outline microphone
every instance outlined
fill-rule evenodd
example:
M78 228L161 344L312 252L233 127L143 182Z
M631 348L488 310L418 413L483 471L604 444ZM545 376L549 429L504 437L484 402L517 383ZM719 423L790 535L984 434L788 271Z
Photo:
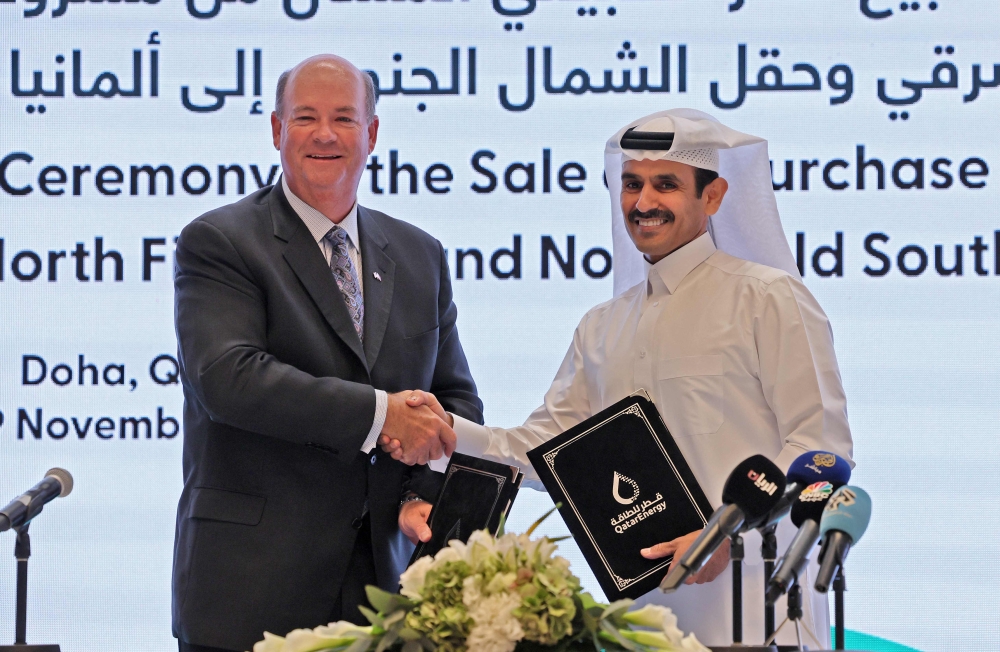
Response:
M0 513L0 532L19 527L28 523L40 513L45 504L57 497L64 497L72 491L73 485L73 478L69 472L60 468L54 468L47 471L45 478L23 494L9 503Z
M765 598L766 604L771 605L793 585L806 566L809 553L819 540L819 523L824 508L837 487L825 480L806 487L798 496L790 511L791 522L800 528L779 563L769 581Z
M777 523L787 516L799 494L808 486L817 482L826 481L838 487L847 483L851 476L851 468L849 463L841 457L829 452L816 450L805 453L797 457L791 464L786 475L787 479L786 491L759 529L765 529Z
M843 566L851 546L856 544L867 529L871 515L871 499L864 490L853 486L843 486L832 495L823 512L820 524L820 534L823 538L820 556L821 563L815 584L816 590L826 594L838 569Z
M725 483L722 494L723 505L714 512L704 529L691 546L677 562L661 583L660 588L666 593L674 591L691 575L699 571L724 541L732 536L753 528L766 516L783 494L785 486L785 475L764 455L755 455L741 462L732 472Z

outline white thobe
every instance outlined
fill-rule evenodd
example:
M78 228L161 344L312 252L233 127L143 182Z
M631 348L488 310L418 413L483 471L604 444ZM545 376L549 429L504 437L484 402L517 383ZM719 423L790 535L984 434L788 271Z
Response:
M490 428L456 417L457 451L520 466L525 472L525 486L543 489L525 453L642 388L650 395L710 502L719 507L724 482L736 464L755 454L765 454L784 470L804 451L827 450L851 461L852 444L843 389L827 316L805 286L786 272L736 258L716 249L710 235L706 233L648 268L647 281L588 311L576 329L571 345L543 403L519 428ZM680 627L692 631L707 645L731 644L731 575L729 569L710 584L685 586L671 596L654 591L639 601L669 605L679 617ZM759 534L744 535L746 554L744 577L744 642L757 644L763 641L763 576ZM825 647L830 647L827 600L806 589L805 620ZM779 552L784 550L796 530L787 521L778 529ZM795 643L794 633L786 627L778 641ZM785 619L784 599L777 606L777 623Z

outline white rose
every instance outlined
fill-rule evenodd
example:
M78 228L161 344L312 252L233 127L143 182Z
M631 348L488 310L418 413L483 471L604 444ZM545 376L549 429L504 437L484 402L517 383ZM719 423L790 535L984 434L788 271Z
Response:
M401 594L409 598L418 599L422 598L422 590L425 584L426 574L431 568L434 562L433 558L429 556L425 556L420 558L405 571L400 577L401 589Z
M346 646L358 639L370 634L370 629L358 627L348 623L336 623L326 627L319 627L314 630L304 629L297 629L288 634L281 652L314 652L330 648Z
M317 635L325 637L336 638L352 637L357 638L371 635L371 627L362 627L350 622L344 621L339 621L325 626L318 627L313 630Z
M435 556L432 568L440 568L446 563L466 560L466 546L456 539L449 542L449 545L438 552Z
M269 632L264 632L264 639L254 644L253 652L282 652L285 641L284 637L274 635Z
M516 547L517 543L517 535L510 533L508 533L497 539L495 544L498 552L502 555Z
M676 616L670 608L660 605L648 604L639 609L623 614L626 621L635 625L657 629L661 631L673 645L681 645L685 634L678 627L678 621Z
M710 650L699 642L692 632L681 641L681 649L687 652L710 652Z

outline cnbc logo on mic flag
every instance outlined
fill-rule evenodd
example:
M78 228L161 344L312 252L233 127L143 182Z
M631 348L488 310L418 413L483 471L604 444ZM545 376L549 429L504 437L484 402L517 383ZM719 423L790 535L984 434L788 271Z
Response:
M777 485L773 482L766 481L766 473L758 473L751 469L748 473L748 478L755 483L753 485L772 496L777 489Z
M833 486L830 482L822 481L808 486L800 493L799 502L818 502L825 501L830 497L834 490Z

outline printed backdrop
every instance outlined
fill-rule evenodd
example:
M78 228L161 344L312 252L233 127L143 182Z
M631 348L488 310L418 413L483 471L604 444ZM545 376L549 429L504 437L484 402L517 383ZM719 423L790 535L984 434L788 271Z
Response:
M624 123L652 111L684 106L707 110L734 127L769 139L775 189L788 239L808 284L832 319L859 463L852 482L870 491L876 508L870 530L849 559L848 627L922 650L998 649L1000 629L991 542L1000 523L998 504L984 498L976 482L994 477L996 424L1000 418L1000 217L996 117L1000 108L1000 19L991 0L735 0L309 0L0 0L0 293L0 500L11 499L56 465L72 471L77 489L35 521L29 593L29 642L58 642L66 652L176 649L170 634L170 575L175 505L181 486L181 390L177 385L171 275L174 240L186 222L278 179L279 159L271 144L268 119L278 74L315 52L337 52L378 75L381 131L360 188L361 203L401 217L434 234L448 248L462 338L492 425L518 425L541 400L584 311L611 296L609 199L602 181L603 142ZM0 641L13 640L14 536L0 535ZM552 504L544 494L523 490L509 527L520 530ZM568 542L561 545L590 589L600 592L578 551Z

